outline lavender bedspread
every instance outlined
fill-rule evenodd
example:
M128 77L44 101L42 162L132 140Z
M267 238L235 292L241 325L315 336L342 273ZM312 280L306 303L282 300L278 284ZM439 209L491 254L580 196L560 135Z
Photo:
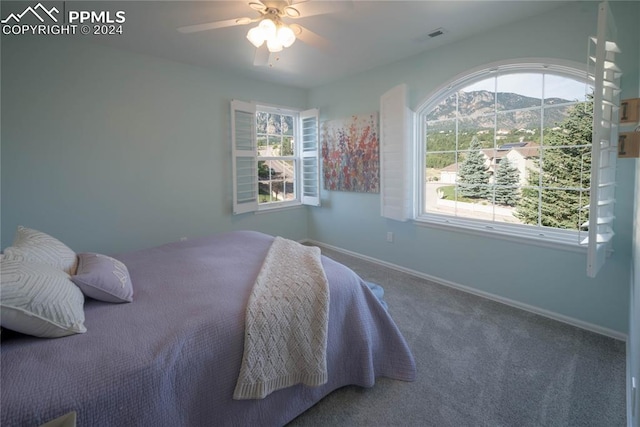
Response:
M118 256L128 267L134 287L134 303L112 304L87 299L85 303L87 333L56 339L40 339L3 331L1 350L1 426L36 426L71 411L78 412L78 426L283 426L336 388L351 384L370 387L379 375L411 382L415 376L415 363L405 341L387 312L359 277L350 269L325 257L322 261L330 287L330 310L327 352L328 382L320 387L294 386L275 392L261 400L233 400L232 396L240 368L243 351L245 310L250 292L273 238L262 233L243 231L174 243Z

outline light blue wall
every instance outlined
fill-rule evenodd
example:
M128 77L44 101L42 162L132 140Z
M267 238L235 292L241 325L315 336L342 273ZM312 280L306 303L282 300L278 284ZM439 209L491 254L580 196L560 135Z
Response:
M586 255L456 232L418 226L412 223L401 223L380 217L379 195L322 191L322 207L309 209L310 238L379 259L463 285L616 331L626 332L628 325L629 270L630 262L634 172L632 162L621 160L619 164L615 253L595 280L586 278ZM322 119L326 120L379 110L379 95L399 83L407 83L410 94L410 104L414 108L438 87L464 71L495 61L517 58L544 57L586 62L587 37L596 29L597 2L577 2L537 18L502 27L478 36L324 86L313 89L310 94L310 105L320 108ZM614 2L613 8L618 22L622 51L622 66L628 78L623 81L623 96L634 97L638 92L638 48L637 25L640 17L639 4L632 2ZM396 236L393 243L386 243L386 234L389 230Z
M18 224L49 232L77 251L118 252L151 246L180 238L236 229L256 229L298 240L307 237L307 214L304 208L269 214L232 216L231 211L231 178L229 128L229 101L233 98L249 101L254 100L302 108L306 106L307 91L259 82L169 61L58 37L2 37L2 127L1 132L2 248L10 245Z

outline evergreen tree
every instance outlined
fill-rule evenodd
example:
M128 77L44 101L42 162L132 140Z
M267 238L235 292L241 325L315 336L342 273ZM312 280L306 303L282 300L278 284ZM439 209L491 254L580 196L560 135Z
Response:
M581 223L589 219L586 211L580 211L580 206L588 204L588 194L582 193L579 188L588 188L590 184L592 126L593 116L593 101L588 101L574 105L569 109L567 118L553 129L546 129L545 144L546 148L543 152L542 161L536 160L537 171L529 170L528 184L535 187L542 186L541 195L537 189L524 189L514 215L526 224L538 224L538 217L540 212L540 224L551 227L577 230ZM541 202L539 207L539 197Z
M461 164L458 171L459 194L464 197L473 198L487 198L490 193L488 185L489 181L489 176L488 169L485 165L485 157L481 150L481 145L476 136L474 136L471 141L470 150Z
M508 157L504 157L499 163L495 178L495 203L508 206L516 206L519 196L517 187L519 183L519 172L517 168L511 165Z
M260 180L269 180L271 176L271 171L269 167L265 161L258 161L258 176Z

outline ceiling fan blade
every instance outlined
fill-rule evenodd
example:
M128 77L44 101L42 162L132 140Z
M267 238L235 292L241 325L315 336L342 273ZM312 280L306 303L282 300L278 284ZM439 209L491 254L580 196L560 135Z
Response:
M245 25L255 21L255 19L244 17L246 18L239 18L226 20L207 23L187 26L179 27L177 30L182 33L191 33L222 28L234 26L239 25Z
M295 18L304 18L312 16L324 14L339 13L353 9L353 5L352 1L322 1L318 0L316 1L306 1L293 4L284 8L285 13L288 17Z
M259 48L256 48L256 50L254 58L254 66L265 66L269 65L270 61L271 54L268 49L266 45L266 43Z
M333 50L332 43L327 39L315 33L308 29L297 24L291 24L290 26L294 32L296 38L306 44L324 51L329 51Z
M266 11L267 7L262 1L258 0L254 1L249 2L249 6L253 9L257 11L262 12Z

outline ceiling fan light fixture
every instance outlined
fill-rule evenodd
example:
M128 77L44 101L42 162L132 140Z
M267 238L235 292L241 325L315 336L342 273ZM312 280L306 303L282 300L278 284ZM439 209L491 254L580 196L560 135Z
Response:
M279 52L283 50L283 44L276 38L271 38L267 39L267 47L269 51L269 52L274 53Z
M264 43L265 39L262 29L258 26L255 27L250 29L247 34L247 39L257 48L259 48Z
M295 29L285 24L277 16L274 18L266 17L262 19L256 27L250 29L247 34L247 39L257 48L261 47L265 42L270 53L280 52L285 48L290 47L296 40Z
M296 38L294 33L292 29L285 25L283 25L278 28L277 35L277 40L281 43L283 47L287 48L291 46L295 42Z
M261 30L263 34L265 39L268 40L275 38L277 29L276 25L274 21L268 18L265 18L260 22L258 26Z
M285 19L329 13L341 12L345 7L335 5L352 3L350 1L338 2L339 1L316 0L310 8L306 0L248 0L249 7L260 13L256 18L242 17L180 27L176 30L183 33L191 33L254 23L258 24L247 31L246 37L257 50L254 65L260 65L265 61L261 59L268 53L279 52L289 47L299 38L305 43L324 49L328 49L330 44L326 39L297 24L288 24L284 22Z

